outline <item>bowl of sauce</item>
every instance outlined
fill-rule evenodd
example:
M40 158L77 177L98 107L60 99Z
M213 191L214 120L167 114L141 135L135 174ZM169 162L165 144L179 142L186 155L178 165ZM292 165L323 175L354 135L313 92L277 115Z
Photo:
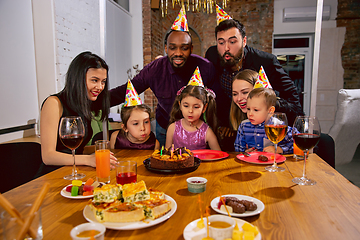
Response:
M221 240L229 238L231 239L232 237L233 230L235 226L235 220L232 218L228 216L222 215L212 215L208 217L210 223L209 226L209 236L215 240Z
M187 179L188 191L194 193L200 193L205 191L206 190L206 186L207 180L206 178L198 177L191 177Z
M85 224L81 224L75 227L71 230L70 234L73 240L88 240L92 237L93 237L97 240L104 240L104 235L106 230L105 226L99 223L83 223Z

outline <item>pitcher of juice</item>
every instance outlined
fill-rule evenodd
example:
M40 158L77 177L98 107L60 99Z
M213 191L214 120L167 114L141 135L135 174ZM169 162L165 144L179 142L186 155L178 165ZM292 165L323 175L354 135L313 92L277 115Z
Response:
M106 140L99 140L95 142L95 148L96 168L96 180L99 182L110 183L110 142Z

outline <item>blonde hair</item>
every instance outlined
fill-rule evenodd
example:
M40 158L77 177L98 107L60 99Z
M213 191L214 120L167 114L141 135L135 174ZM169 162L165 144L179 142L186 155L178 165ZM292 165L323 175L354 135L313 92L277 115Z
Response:
M230 118L229 116L231 127L232 125L233 130L237 130L240 124L243 120L247 119L247 114L243 112L242 111L234 102L232 99L231 103L230 112ZM254 86L258 78L258 73L250 69L246 69L244 70L239 72L233 79L232 83L236 80L242 80L247 82Z
M248 99L252 99L254 97L259 97L264 96L266 105L268 109L269 108L273 106L274 107L275 107L277 99L276 95L273 89L269 88L265 88L261 87L263 88L258 88L254 89L249 93L248 98Z

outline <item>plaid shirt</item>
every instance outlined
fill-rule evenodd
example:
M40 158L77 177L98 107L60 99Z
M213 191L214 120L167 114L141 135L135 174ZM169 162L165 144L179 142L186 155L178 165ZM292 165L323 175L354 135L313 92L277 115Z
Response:
M267 137L265 131L265 122L257 125L253 125L248 119L241 122L238 131L234 145L235 147L235 151L239 152L243 152L248 148L254 147L257 151L263 151L264 145L264 139L267 139L267 141L271 141ZM288 127L286 136L277 146L282 148L284 154L286 153L290 153L293 151L293 147L292 128Z
M223 69L223 71L220 77L220 80L221 86L226 95L231 99L232 97L232 81L234 77L234 76L241 70L230 73L225 69Z

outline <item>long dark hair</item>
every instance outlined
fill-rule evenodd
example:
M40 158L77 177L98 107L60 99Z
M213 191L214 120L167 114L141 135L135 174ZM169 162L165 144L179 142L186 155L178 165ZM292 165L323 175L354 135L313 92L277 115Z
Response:
M95 116L99 115L101 109L101 120L106 120L108 117L110 105L109 97L108 84L108 66L104 60L98 56L90 52L82 52L73 59L69 66L66 76L66 81L64 89L61 92L65 97L67 104L72 110L76 112L81 116L89 120L93 119L92 111L95 111ZM88 98L86 78L86 74L89 68L97 68L95 69L103 68L107 70L107 80L104 89L94 102Z
M176 98L173 105L170 117L169 125L174 122L183 118L183 116L180 108L180 104L183 98L190 96L194 97L202 101L205 108L207 103L207 108L205 112L205 116L206 120L204 118L202 113L200 119L207 123L215 133L217 129L216 106L215 97L212 92L201 86L187 85L182 91Z

